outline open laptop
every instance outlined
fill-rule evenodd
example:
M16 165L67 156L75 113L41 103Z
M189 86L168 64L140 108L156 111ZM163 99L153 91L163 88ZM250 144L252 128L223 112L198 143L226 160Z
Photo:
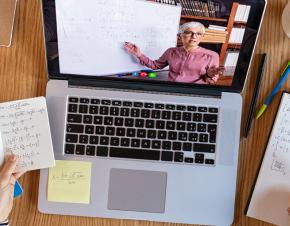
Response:
M133 219L194 224L219 225L230 225L234 219L235 198L242 104L242 99L240 93L243 89L266 4L265 0L215 1L196 1L191 5L184 5L184 1L169 1L174 5L140 1L100 1L99 7L119 5L116 11L123 10L127 13L130 8L126 3L139 4L161 10L180 10L181 15L180 23L198 21L208 28L207 34L214 34L211 38L222 37L226 40L219 42L209 41L201 42L199 46L207 52L219 54L219 64L225 66L225 71L214 84L207 84L206 80L201 84L174 81L167 70L142 71L149 74L127 73L100 76L97 67L88 72L75 72L92 59L85 54L95 54L85 47L88 42L94 49L98 44L92 45L91 37L98 34L86 34L85 26L73 26L81 21L94 25L100 22L98 17L102 12L95 7L96 1L67 1L43 0L42 4L46 51L49 81L47 85L46 96L56 160L92 161L90 204L78 204L47 201L48 170L41 170L40 174L38 208L42 213L95 217ZM71 40L69 32L78 32L78 44L70 48ZM107 59L104 48L103 62L108 65L116 63L111 58ZM92 8L99 12L90 18ZM227 36L228 32L237 32L234 37ZM116 23L108 17L106 23L110 24ZM63 2L66 10L57 9ZM80 3L87 7L82 12ZM62 20L66 15L68 20ZM109 70L115 70L113 65ZM76 17L78 9L80 14Z

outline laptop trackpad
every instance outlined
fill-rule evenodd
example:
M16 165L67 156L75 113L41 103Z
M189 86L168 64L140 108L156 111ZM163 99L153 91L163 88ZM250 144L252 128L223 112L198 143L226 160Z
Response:
M164 213L165 211L166 186L167 182L167 173L164 172L154 171L132 170L124 169L111 169L110 174L110 178L108 200L108 209L113 210L140 211L138 212Z

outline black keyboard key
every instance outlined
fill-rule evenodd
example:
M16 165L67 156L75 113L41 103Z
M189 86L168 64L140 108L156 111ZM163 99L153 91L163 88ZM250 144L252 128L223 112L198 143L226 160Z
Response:
M214 160L212 159L205 159L205 164L208 164L213 165L214 164Z
M136 119L135 122L135 127L142 128L144 127L145 123L144 119Z
M166 109L171 110L175 110L175 105L169 104L167 104L166 107Z
M181 146L182 143L181 142L173 142L172 145L172 149L178 151L182 150L181 149L182 144Z
M207 107L198 107L198 112L207 112Z
M182 105L177 105L176 108L176 110L181 111L185 111L186 110L186 106Z
M128 138L121 138L121 146L125 147L129 147L130 141L130 139Z
M154 128L155 121L153 120L146 120L145 124L145 128Z
M147 133L147 138L155 139L156 137L156 133L157 135L156 130L148 130Z
M199 133L199 142L208 142L208 134L201 133L200 135Z
M173 161L173 152L169 151L162 151L161 154L161 160L164 161Z
M193 115L192 120L197 122L201 122L202 120L202 114L198 113L193 113Z
M183 162L183 156L184 158L183 152L175 152L174 157L174 161L177 162Z
M98 146L97 149L97 153L96 154L97 156L106 157L108 156L108 147L102 146Z
M123 126L124 120L123 118L117 117L116 117L114 121L114 125L117 126Z
M190 133L189 136L189 141L196 142L198 141L198 134L196 133Z
M117 107L111 107L110 110L110 115L113 116L119 116L119 108Z
M140 143L141 143L139 139L131 139L131 147L140 147Z
M152 103L145 103L144 106L146 108L153 108L154 106L154 104Z
M98 144L98 136L90 136L89 141L90 139L89 143L92 144L96 144L94 145Z
M73 144L65 144L65 151L64 149L65 154L74 154L75 149L75 145Z
M142 109L141 112L141 117L144 118L150 118L150 110L146 109Z
M125 136L126 132L125 128L117 128L116 133L117 136Z
M86 148L86 155L90 156L94 156L95 154L95 146L87 145Z
M115 100L113 100L112 103L113 106L121 106L122 105L121 101Z
M92 105L89 107L89 113L92 114L98 114L98 106Z
M182 150L185 151L192 151L192 144L190 143L183 143L183 147Z
M109 137L103 136L101 136L100 139L100 144L103 145L109 145Z
M110 157L127 158L136 159L155 160L159 160L160 158L160 151L154 151L149 149L147 150L142 149L124 148L117 148L111 147L110 150Z
M77 112L78 105L76 104L69 104L68 107L68 112L74 113L78 113Z
M95 104L96 105L100 104L100 100L98 99L91 99L91 104Z
M152 118L155 119L160 119L161 113L161 111L157 110L152 110L151 115Z
M195 106L188 106L187 109L189 111L195 112L197 109L197 107Z
M162 141L162 149L167 150L171 150L171 142L169 141Z
M175 130L175 122L173 121L167 121L166 124L166 129L169 130Z
M174 111L172 115L172 119L175 120L181 120L181 114L182 116L181 112L176 112Z
M79 99L76 97L69 97L69 102L74 103L78 103Z
M213 113L218 113L218 108L210 108L209 107L208 112Z
M191 121L192 119L192 113L188 112L183 112L182 116L182 120L185 121Z
M100 112L98 112L102 115L108 115L109 113L109 107L105 106L101 106L100 108Z
M208 124L208 127L207 132L212 133L216 133L217 129L217 125L213 124Z
M195 153L195 163L199 163L200 164L204 163L204 154L201 154L197 153L196 155Z
M113 146L119 146L120 140L118 137L111 137L110 141L110 145Z
M120 116L124 116L125 117L129 116L130 109L128 108L121 108L120 112Z
M134 102L133 105L134 107L138 107L139 108L143 107L143 103L141 102Z
M72 124L67 124L67 132L72 133L83 133L84 131L84 125Z
M142 129L138 129L137 132L137 137L140 138L145 138L146 136L146 130Z
M187 131L195 131L196 129L196 123L189 123L191 122L187 123Z
M84 115L83 118L83 123L88 124L92 124L93 118L91 115Z
M158 109L164 109L165 108L164 104L155 104L155 108Z
M82 117L82 115L78 114L68 114L67 118L67 122L74 123L81 123Z
M158 131L158 136L157 134L158 139L166 139L167 137L167 131Z
M88 125L85 127L85 133L88 134L94 134L94 126Z
M125 121L125 126L128 127L133 127L134 125L134 119L132 118L126 118Z
M185 131L186 125L186 123L184 122L177 122L176 125L176 129L181 131Z
M88 136L86 135L80 135L79 138L79 143L86 144L88 143Z
M101 100L101 104L104 105L110 105L111 104L111 100Z
M195 143L193 146L193 151L195 152L210 153L214 153L215 151L215 145L207 144Z
M85 153L85 145L76 145L76 148L75 153L78 155L84 155Z
M193 163L193 158L186 157L185 159L184 157L184 162L189 163Z
M83 103L88 104L89 103L89 99L87 98L80 98L80 103Z
M195 158L195 163L202 164L204 163L204 159Z
M113 136L115 135L115 127L106 127L106 135Z
M103 117L101 116L94 116L94 124L99 125L103 123Z
M87 114L88 112L88 105L79 105L79 113L82 113Z
M130 116L133 117L140 117L140 109L134 108L132 108L131 111Z
M100 135L104 135L105 129L103 126L96 126L95 130L95 134Z
M165 129L165 121L157 120L156 121L156 129Z
M206 124L199 123L197 127L197 131L200 132L206 132Z
M150 148L151 141L149 140L142 140L141 145L142 148Z
M168 134L168 139L171 140L177 140L177 132L173 131L169 131Z
M136 137L136 129L132 128L128 128L127 131L127 135L126 133L127 137Z
M179 132L178 135L178 140L183 141L187 141L188 139L188 134L185 132Z
M203 120L204 122L213 123L217 123L217 115L213 114L204 114Z
M66 142L71 143L77 143L78 141L78 135L74 134L66 134Z
M216 133L212 132L213 133L209 133L209 142L212 143L216 143Z
M112 127L114 120L114 118L112 117L107 116L105 117L104 118L104 125L111 125Z
M152 145L151 145L153 149L161 149L161 141L157 140L153 140L152 143Z
M162 111L162 119L170 120L171 118L171 112L169 111Z
M129 101L123 101L123 106L130 107L134 106L133 105L133 103Z

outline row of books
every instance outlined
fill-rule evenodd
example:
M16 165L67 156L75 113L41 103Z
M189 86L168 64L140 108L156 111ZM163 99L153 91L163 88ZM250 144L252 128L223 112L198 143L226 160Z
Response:
M220 4L211 0L203 1L182 0L181 0L180 0L176 3L178 4L179 2L182 8L182 15L189 16L194 16L213 17L219 17L220 12L221 8Z
M230 45L231 44L240 44L242 43L245 31L245 28L232 28L229 40Z
M235 20L237 22L242 22L246 23L248 20L249 15L251 7L250 5L245 5L239 4L238 7L235 17L234 21Z
M239 55L239 51L229 50L226 53L224 63L225 70L223 74L223 76L232 76L234 75L238 60Z
M222 31L208 28L205 33L204 38L203 36L202 42L209 43L225 43L226 41L227 32L226 31Z
M155 0L156 2L164 4L177 5L177 1L175 0Z

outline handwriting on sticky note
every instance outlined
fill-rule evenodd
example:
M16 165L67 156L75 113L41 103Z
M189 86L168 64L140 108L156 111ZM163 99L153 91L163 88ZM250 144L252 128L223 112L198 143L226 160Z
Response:
M5 151L14 153L17 156L18 162L16 171L37 169L50 167L54 165L54 158L51 137L49 124L46 103L45 98L41 97L15 101L0 104L0 129L2 136Z
M47 196L48 201L55 202L76 203L80 203L89 204L90 200L91 175L91 162L69 161L57 160L55 167L49 169L48 188L48 198Z

